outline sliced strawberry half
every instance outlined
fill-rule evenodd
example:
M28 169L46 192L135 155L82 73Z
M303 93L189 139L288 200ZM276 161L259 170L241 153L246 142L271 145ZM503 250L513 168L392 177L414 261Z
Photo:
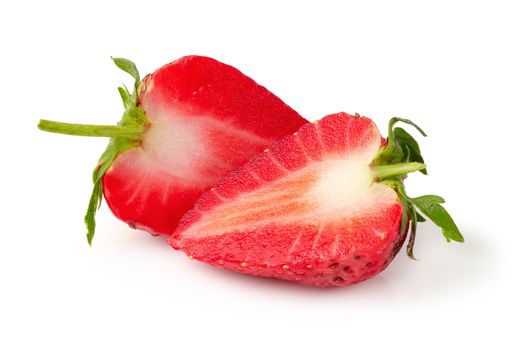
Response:
M416 215L414 204L404 193L401 180L406 173L425 169L424 163L411 161L421 155L415 153L407 156L405 146L414 144L396 136L399 132L390 132L389 142L384 144L376 125L367 118L340 113L325 117L321 121L305 125L293 134L282 139L244 165L230 173L196 202L195 207L184 216L176 232L170 237L169 242L174 248L182 250L194 258L216 266L249 274L278 278L321 287L348 285L367 279L379 273L391 262L405 240L409 215Z
M95 186L86 217L89 243L93 238L95 226L94 216L103 195L115 216L132 226L157 234L172 234L181 216L192 207L196 199L228 172L240 165L278 139L294 131L306 121L280 99L235 68L210 58L199 56L187 56L164 66L141 81L137 69L131 61L123 59L114 59L116 64L135 78L135 90L131 93L125 88L118 88L126 110L119 126L99 126L66 124L42 120L39 125L42 130L76 135L112 137L111 141L94 173Z

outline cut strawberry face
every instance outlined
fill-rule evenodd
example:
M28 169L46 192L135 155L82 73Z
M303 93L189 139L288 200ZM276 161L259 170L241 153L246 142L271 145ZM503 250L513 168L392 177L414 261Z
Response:
M123 59L115 59L115 64L135 78L135 89L132 94L126 88L119 88L126 110L118 126L73 125L42 120L39 126L42 130L76 135L112 137L112 141L103 155L94 174L95 187L86 218L89 243L93 237L95 226L94 216L103 195L115 216L134 227L146 230L153 234L171 234L183 214L192 207L197 198L228 172L242 164L276 140L294 131L306 122L292 109L270 92L236 69L210 58L198 56L188 56L164 66L141 81L135 65L130 61Z
M174 248L182 250L194 258L216 266L250 274L295 281L299 283L324 287L352 284L374 276L388 266L403 244L406 234L408 214L416 211L413 207L406 205L407 197L399 194L401 178L405 173L424 169L424 164L413 162L392 163L393 156L389 149L391 142L384 144L377 128L371 119L340 113L325 117L320 122L305 125L295 133L282 139L244 165L230 173L196 202L195 207L184 216L169 242ZM382 163L376 164L379 156Z

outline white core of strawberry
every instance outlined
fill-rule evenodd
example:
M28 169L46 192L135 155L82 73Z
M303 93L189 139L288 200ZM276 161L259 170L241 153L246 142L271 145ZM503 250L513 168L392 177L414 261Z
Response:
M316 210L319 214L330 215L330 217L336 217L340 216L345 217L373 212L377 209L390 205L398 201L396 192L391 188L375 181L374 175L368 163L362 161L348 160L329 160L321 163L319 173L319 177L316 183L308 194L309 201L315 204Z
M155 120L144 134L142 142L142 147L149 159L158 164L162 164L162 170L172 175L185 179L191 179L195 177L195 170L193 164L198 160L204 158L206 151L200 131L202 127L196 119L180 117L178 118L162 118Z
M142 156L149 166L165 176L177 178L179 185L196 186L203 189L215 184L226 172L245 162L252 155L257 153L266 147L272 140L260 137L250 132L238 128L234 125L210 116L189 116L173 111L166 111L152 117L149 127L143 134L141 148L143 152Z
M265 185L252 192L244 193L232 200L227 200L205 213L200 221L184 232L184 236L189 237L212 235L263 226L271 223L280 224L304 222L319 222L327 218L334 219L365 215L380 211L398 202L396 191L388 186L376 182L369 164L360 161L340 160L328 160L320 162L314 162L299 171L288 174L279 180Z
M358 203L365 196L373 181L373 176L370 168L368 164L360 162L348 160L333 160L329 161L325 161L320 164L319 177L318 181L310 193L313 202L318 202L321 208L331 209Z

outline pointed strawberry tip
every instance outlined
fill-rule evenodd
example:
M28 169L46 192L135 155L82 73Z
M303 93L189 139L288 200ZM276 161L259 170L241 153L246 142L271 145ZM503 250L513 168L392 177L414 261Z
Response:
M181 248L181 246L178 239L173 235L168 238L167 242L172 248L176 250L180 250Z

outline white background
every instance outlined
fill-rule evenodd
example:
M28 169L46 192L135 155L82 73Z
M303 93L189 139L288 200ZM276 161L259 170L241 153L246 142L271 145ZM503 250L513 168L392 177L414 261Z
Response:
M1 141L0 349L195 349L214 348L245 349L416 348L426 349L492 347L511 349L523 348L524 278L523 134L525 125L525 12L518 1L427 1L315 2L266 2L191 1L92 2L24 1L3 2L0 6L0 61ZM410 195L437 193L447 198L447 205L467 239L464 244L447 244L432 224L421 225L416 246L416 263L401 253L385 272L368 282L345 288L322 290L221 271L187 259L160 239L132 230L114 218L104 204L98 216L98 228L92 249L86 244L82 219L91 189L91 171L108 141L40 133L36 127L39 117L72 122L115 123L123 110L115 87L130 79L112 65L110 55L132 58L144 74L188 53L207 55L233 65L263 84L310 120L338 111L357 112L373 118L383 131L390 116L413 118L430 136L419 139L431 176L413 175L406 184Z

